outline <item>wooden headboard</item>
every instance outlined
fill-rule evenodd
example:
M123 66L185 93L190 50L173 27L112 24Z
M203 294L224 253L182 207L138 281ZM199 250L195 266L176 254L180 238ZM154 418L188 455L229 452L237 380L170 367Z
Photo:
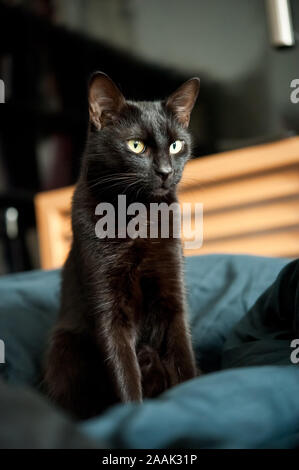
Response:
M201 249L185 251L186 255L217 253L241 253L270 256L280 256L295 257L299 256L299 137L293 137L276 142L218 154L190 161L186 166L179 191L179 202L202 202L204 206L203 243ZM74 187L38 193L35 202L40 249L41 266L46 269L58 267L62 265L67 255L71 241L70 212L71 199Z

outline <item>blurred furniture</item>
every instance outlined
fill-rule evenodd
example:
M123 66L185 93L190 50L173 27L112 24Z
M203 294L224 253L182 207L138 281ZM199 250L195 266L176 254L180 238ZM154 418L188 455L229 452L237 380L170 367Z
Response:
M32 13L24 8L5 5L0 3L0 77L5 82L5 106L0 106L0 159L7 175L9 187L35 192L59 188L74 183L78 176L80 162L86 139L86 131L88 123L87 84L92 73L100 68L117 80L125 94L139 100L148 100L154 97L164 97L189 77L183 73L170 71L161 65L148 64L144 60L135 58L85 34L80 34L64 27L51 23L46 19ZM18 126L16 139L16 117L23 124ZM76 69L76 73L70 78L70 69ZM207 143L202 143L205 151L209 147ZM18 38L13 32L18 30ZM56 171L58 161L60 171Z
M299 137L292 137L281 141L218 154L189 162L185 169L179 192L179 199L181 203L187 202L191 203L202 202L204 206L203 228L203 246L195 250L185 250L185 255L220 253L238 253L271 256L299 257ZM66 258L71 239L70 216L70 203L74 187L39 193L35 199L35 204L40 244L41 266L47 269L61 266Z
M29 270L38 266L33 263L33 259L30 252L32 231L30 229L35 223L34 205L33 204L32 195L28 192L14 189L10 191L0 192L0 245L1 253L0 274Z
M204 205L204 241L201 249L197 250L197 254L220 253L241 253L270 256L280 256L295 257L299 256L299 137L293 137L276 142L223 153L190 162L184 173L184 179L180 194L180 202L192 202L201 201Z
M71 240L71 231L70 216L71 200L74 190L74 186L70 187L38 193L35 198L36 217L39 240L41 267L44 269L50 269L60 267L64 262L70 246Z

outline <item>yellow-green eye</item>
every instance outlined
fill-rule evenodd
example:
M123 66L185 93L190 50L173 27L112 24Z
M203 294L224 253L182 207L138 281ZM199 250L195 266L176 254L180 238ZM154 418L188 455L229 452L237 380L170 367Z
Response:
M177 140L171 144L169 148L170 153L172 154L176 154L182 150L183 146L183 141L179 140Z
M146 147L144 143L142 141L138 140L133 140L133 139L127 141L128 148L133 152L137 154L143 153L144 152Z

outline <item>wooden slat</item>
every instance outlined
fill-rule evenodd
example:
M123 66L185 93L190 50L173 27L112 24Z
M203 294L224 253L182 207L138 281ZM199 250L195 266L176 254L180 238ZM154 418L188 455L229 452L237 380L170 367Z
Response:
M70 218L65 216L71 206L71 199L74 191L74 187L61 188L63 189L44 192L37 194L35 198L35 205L39 240L40 258L42 269L52 269L61 266L64 262L68 252L70 244L67 238L67 233L71 235Z
M291 165L299 162L299 137L293 137L272 143L250 147L208 156L200 159L191 160L186 167L181 185L182 188L194 185L194 178L202 183L216 182L223 179L236 177L262 171L274 170L283 166Z
M37 194L35 198L35 202L39 207L39 204L44 204L45 201L48 205L48 207L52 207L59 208L64 211L71 208L71 200L74 190L75 186L69 186L63 188L47 191L42 192Z
M204 211L217 210L232 206L237 206L243 204L262 202L271 199L299 195L299 167L288 170L282 170L276 173L258 176L242 180L224 183L213 186L193 188L179 193L179 199L181 203L190 201L193 205L196 202L202 202L204 205Z
M299 136L278 142L223 153L191 161L187 164L180 187L180 203L187 202L193 204L201 201L204 205L204 243L201 249L184 251L186 255L214 253L242 253L271 256L299 256L299 184ZM70 187L38 194L35 199L42 268L51 268L61 266L66 258L71 238L70 220L67 216L74 188Z
M299 225L299 199L272 203L256 207L248 207L221 213L204 214L203 219L203 235L206 242L212 239L220 239L226 237L233 237L251 233L266 231ZM191 231L189 235L185 229L185 237L190 238L196 227L193 219L191 226Z
M184 250L185 256L201 255L215 253L246 254L265 256L292 257L299 257L299 228L296 230L288 230L283 232L262 234L255 236L250 236L232 240L224 240L215 242L207 243L204 242L201 248L194 250Z

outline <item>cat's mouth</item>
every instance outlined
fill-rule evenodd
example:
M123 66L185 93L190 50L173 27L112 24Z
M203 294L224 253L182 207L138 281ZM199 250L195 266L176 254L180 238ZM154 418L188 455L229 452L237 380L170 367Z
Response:
M159 187L154 189L153 192L154 195L157 196L163 196L170 192L170 191L173 186L173 184L166 183L162 183Z
M160 196L165 195L169 192L170 188L167 188L162 187L158 188L153 191L154 195L158 195L158 196L160 195L162 195Z

